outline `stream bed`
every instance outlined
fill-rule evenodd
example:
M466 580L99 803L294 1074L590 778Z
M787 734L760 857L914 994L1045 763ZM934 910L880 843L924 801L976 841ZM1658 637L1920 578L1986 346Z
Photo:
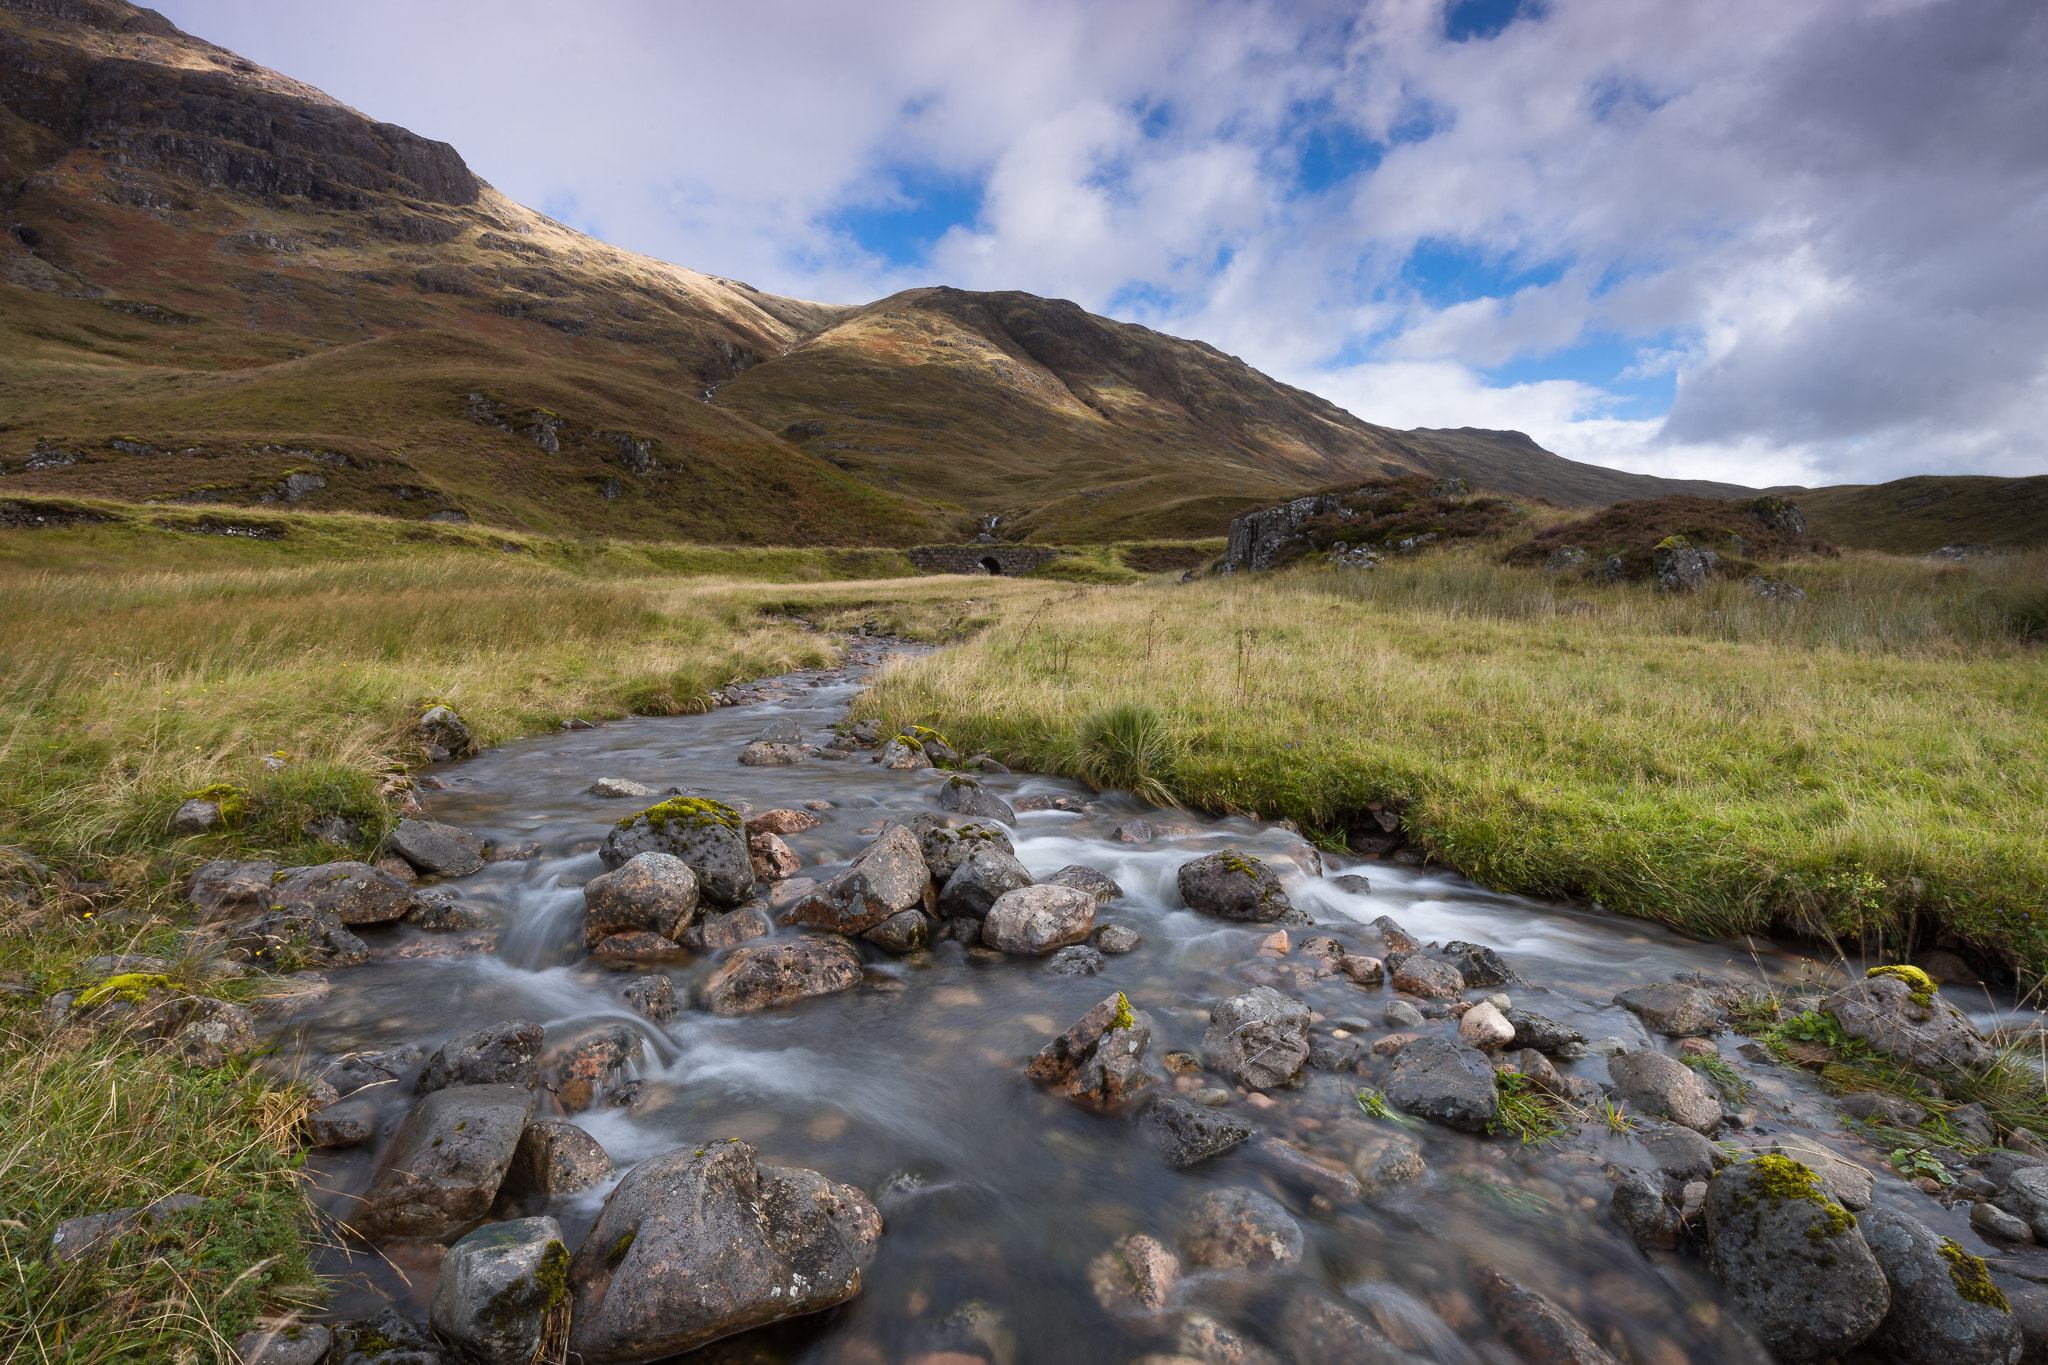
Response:
M552 1214L573 1251L630 1165L686 1145L738 1137L769 1165L809 1168L868 1192L886 1227L859 1296L833 1310L726 1339L691 1360L1122 1365L1150 1354L1246 1362L1299 1359L1287 1319L1317 1294L1342 1299L1411 1359L1453 1365L1518 1361L1474 1284L1481 1267L1496 1268L1576 1318L1602 1347L1637 1365L1760 1361L1766 1354L1697 1256L1641 1249L1608 1215L1613 1166L1657 1170L1636 1137L1587 1116L1575 1133L1545 1146L1369 1117L1356 1100L1390 1065L1371 1051L1393 991L1306 972L1267 945L1274 926L1225 923L1184 908L1174 878L1186 860L1230 846L1270 863L1317 927L1291 929L1292 942L1327 934L1361 955L1386 951L1373 920L1388 915L1424 943L1466 940L1495 949L1521 979L1491 988L1586 1035L1672 1051L1611 999L1620 989L1694 973L1789 982L1817 965L1769 945L1696 942L1643 922L1491 892L1440 869L1326 855L1281 826L1156 809L1041 775L987 776L985 785L1015 803L1063 797L1073 809L1019 810L1015 854L1038 879L1077 863L1111 876L1123 891L1096 918L1137 931L1142 944L1085 976L948 940L899 959L861 942L866 976L855 990L729 1019L690 1006L655 1024L621 998L625 982L658 970L685 1000L715 966L716 953L626 969L600 964L583 950L581 885L605 870L595 851L607 828L650 802L585 795L599 777L714 797L753 812L828 803L818 827L784 836L810 878L828 876L868 844L885 820L932 810L941 772L884 770L867 753L782 767L741 767L734 758L769 722L786 716L822 744L881 656L868 645L841 668L754 683L747 703L684 719L633 719L521 741L434 771L447 787L419 794L427 817L540 851L445 884L500 922L494 950L439 956L451 938L404 927L364 931L375 961L330 975L333 989L273 1018L273 1042L311 1067L336 1056L422 1048L510 1018L542 1023L551 1048L621 1024L640 1036L640 1054L572 1119L601 1143L619 1170L593 1189L503 1214ZM1257 1140L1189 1168L1171 1167L1130 1115L1093 1112L1032 1084L1022 1066L1055 1035L1117 990L1151 1022L1150 1062L1165 1092L1231 1088L1222 1110L1303 1152L1342 1164L1391 1132L1418 1143L1427 1170L1356 1200L1334 1200L1268 1159ZM1306 1239L1299 1263L1262 1272L1183 1270L1168 1312L1112 1312L1091 1281L1091 1267L1120 1238L1143 1232L1172 1248L1195 1199L1230 1186L1261 1191L1292 1212ZM1809 1073L1735 1058L1736 1037L1718 1043L1755 1087L1723 1144L1833 1150L1877 1172L1875 1198L1988 1255L1965 1217L1911 1186L1852 1137ZM1219 1077L1167 1074L1161 1058L1201 1049L1213 1004L1266 983L1315 1010L1314 1039L1345 1066L1311 1066L1299 1087L1246 1095ZM320 1268L344 1281L328 1315L353 1318L388 1304L425 1319L441 1245L330 1248ZM315 1151L307 1163L322 1205L344 1220L412 1096L409 1074L392 1084L379 1138L360 1147ZM1601 1083L1607 1063L1591 1054L1559 1069ZM1120 840L1117 826L1142 816L1157 830L1149 843ZM1998 1002L1955 991L1963 1007L1987 1016ZM1361 874L1371 889L1343 891L1329 879ZM1455 1018L1408 1031L1455 1035Z

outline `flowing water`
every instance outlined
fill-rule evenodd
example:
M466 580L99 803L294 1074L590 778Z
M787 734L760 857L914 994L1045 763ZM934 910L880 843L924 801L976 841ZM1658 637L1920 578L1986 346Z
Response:
M1093 1113L1032 1086L1020 1066L1051 1037L1116 989L1151 1019L1153 1068L1171 1050L1198 1052L1211 1005L1299 962L1258 955L1269 928L1223 924L1179 905L1174 872L1186 859L1230 845L1272 862L1320 927L1362 953L1384 950L1370 922L1388 914L1425 942L1463 939L1495 947L1525 980L1498 990L1585 1033L1651 1045L1636 1019L1608 1002L1618 989L1691 971L1790 978L1798 960L1772 949L1689 940L1640 922L1489 892L1444 871L1324 856L1324 873L1361 872L1372 890L1351 895L1318 876L1314 851L1282 827L1141 808L1070 782L1022 775L986 779L1009 799L1064 794L1086 810L1021 812L1014 837L1018 858L1039 878L1078 862L1108 873L1126 893L1097 916L1139 931L1144 943L1094 976L1058 976L1040 959L1001 959L950 941L901 960L861 945L871 965L860 989L735 1019L689 1009L657 1026L621 1002L622 985L649 969L608 970L582 952L580 885L604 870L594 850L609 824L647 803L585 796L595 778L619 777L773 809L829 801L820 827L785 837L812 876L828 875L865 845L885 819L933 809L934 773L884 771L863 755L784 768L743 768L734 757L771 719L789 715L818 743L861 685L867 664L767 681L755 703L682 719L637 719L519 742L441 770L451 787L423 797L431 818L478 830L494 843L539 842L541 853L449 884L504 925L496 951L456 957L402 956L448 939L405 928L366 932L379 961L331 975L335 988L284 1021L279 1041L308 1058L439 1042L514 1017L544 1023L551 1047L623 1023L643 1039L632 1103L574 1114L620 1165L727 1136L754 1144L764 1163L811 1168L869 1191L887 1227L860 1297L838 1309L713 1349L759 1360L896 1361L959 1346L957 1308L979 1302L983 1355L1013 1338L1016 1362L1123 1362L1171 1347L1174 1317L1134 1322L1097 1306L1087 1266L1120 1236L1143 1231L1170 1246L1188 1204L1205 1190L1244 1185L1278 1197L1302 1222L1308 1252L1292 1272L1190 1275L1179 1299L1270 1340L1292 1276L1342 1295L1418 1359L1447 1365L1499 1358L1471 1270L1494 1265L1576 1315L1602 1343L1633 1362L1748 1362L1762 1355L1698 1260L1640 1251L1607 1220L1608 1163L1655 1168L1630 1139L1589 1120L1571 1140L1544 1148L1417 1125L1429 1173L1367 1202L1331 1205L1267 1167L1251 1145L1186 1170L1172 1169L1127 1118ZM1227 1110L1312 1153L1366 1118L1354 1102L1360 1086L1381 1084L1388 1064L1366 1052L1366 1073L1318 1071L1268 1105L1236 1095ZM348 1279L333 1311L348 1317L390 1300L424 1318L439 1248L331 1251L323 1268ZM1757 1066L1752 1126L1732 1140L1852 1146L1803 1075ZM1335 978L1277 981L1319 1013L1316 1034L1371 1044L1392 994ZM342 1218L375 1171L376 1144L311 1159L322 1203ZM1974 1247L1966 1223L1886 1173L1878 1194ZM617 1178L549 1206L575 1247ZM1166 831L1145 845L1117 841L1115 826L1141 812ZM712 969L703 958L663 965L682 994ZM411 1094L404 1081L388 1088L387 1139ZM1605 1063L1593 1056L1567 1069L1600 1081Z

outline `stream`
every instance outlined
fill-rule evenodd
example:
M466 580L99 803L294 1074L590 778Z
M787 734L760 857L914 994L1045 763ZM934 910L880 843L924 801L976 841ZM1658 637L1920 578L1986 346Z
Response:
M1590 1120L1562 1142L1539 1147L1412 1122L1427 1172L1363 1201L1330 1203L1263 1160L1254 1142L1185 1170L1171 1167L1128 1117L1095 1113L1033 1086L1021 1067L1046 1041L1118 989L1152 1022L1151 1064L1166 1091L1219 1083L1164 1073L1167 1052L1199 1052L1213 1003L1273 983L1316 1011L1315 1035L1363 1045L1363 1072L1309 1069L1300 1088L1232 1098L1225 1111L1314 1155L1348 1129L1393 1127L1359 1111L1359 1087L1383 1085L1389 1062L1370 1053L1392 990L1281 974L1294 959L1258 955L1273 926L1228 924L1182 907L1174 875L1186 859L1231 846L1271 863L1318 928L1360 954L1385 951L1373 920L1389 915L1423 942L1465 940L1495 948L1523 980L1494 989L1585 1034L1673 1050L1610 1000L1619 989L1694 972L1791 982L1808 959L1765 943L1698 942L1639 921L1487 891L1445 870L1321 854L1281 826L1152 808L1069 781L1019 774L984 780L1009 801L1066 796L1077 809L1019 811L1015 854L1038 879L1079 863L1111 876L1124 891L1096 919L1136 930L1142 945L1079 977L949 940L900 959L860 942L867 976L853 991L730 1019L689 1008L656 1025L623 1002L620 988L651 969L605 967L583 951L581 885L604 871L595 851L608 826L651 802L586 796L594 779L621 778L766 810L830 802L818 827L784 837L813 879L828 876L866 845L886 819L932 810L938 772L883 770L868 753L783 767L743 768L734 756L772 720L787 716L820 744L882 658L883 646L856 640L846 666L751 684L748 703L689 718L627 720L524 740L435 770L447 788L419 794L428 818L476 830L493 844L538 842L539 855L446 883L501 923L496 950L434 957L439 936L403 926L363 931L376 960L332 975L333 989L272 1020L272 1043L307 1060L439 1043L515 1017L543 1023L550 1048L619 1024L641 1036L631 1103L573 1114L620 1168L596 1188L548 1203L574 1249L626 1167L683 1145L734 1137L755 1145L764 1164L810 1168L867 1191L887 1229L858 1296L840 1308L729 1339L691 1357L755 1361L882 1362L960 1356L964 1320L992 1365L1122 1365L1153 1352L1172 1357L1187 1312L1203 1313L1255 1339L1280 1342L1291 1276L1341 1296L1415 1360L1458 1365L1512 1361L1472 1284L1475 1267L1495 1266L1577 1318L1603 1347L1638 1365L1759 1361L1765 1354L1700 1259L1639 1248L1609 1217L1610 1165L1656 1169L1632 1137ZM1187 1206L1206 1190L1258 1189L1285 1204L1307 1234L1300 1264L1272 1272L1185 1272L1172 1313L1141 1319L1105 1311L1090 1288L1089 1264L1121 1236L1145 1232L1171 1247ZM1809 1074L1744 1061L1746 1124L1719 1135L1734 1145L1826 1146L1877 1171L1876 1196L1985 1254L1967 1219L1912 1187L1848 1134ZM352 1318L388 1304L425 1319L440 1246L329 1247L318 1268L343 1282L326 1315ZM308 1155L319 1203L344 1219L411 1097L410 1075L391 1087L378 1142ZM682 999L711 972L714 954L662 964ZM1119 841L1116 826L1141 815L1161 830L1148 844ZM1601 1082L1606 1062L1594 1054L1559 1069ZM1962 1007L1987 1018L1998 1002L1955 990ZM1357 895L1326 880L1347 871L1370 879ZM1455 1033L1451 1018L1421 1031Z

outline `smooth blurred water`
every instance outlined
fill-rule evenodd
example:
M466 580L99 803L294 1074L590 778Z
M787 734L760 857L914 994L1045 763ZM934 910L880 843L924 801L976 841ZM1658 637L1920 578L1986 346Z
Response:
M1469 1286L1473 1266L1496 1265L1580 1317L1597 1338L1645 1362L1751 1362L1758 1352L1699 1265L1669 1253L1646 1257L1606 1220L1607 1163L1648 1165L1629 1138L1589 1125L1568 1144L1542 1149L1421 1127L1430 1174L1368 1204L1321 1207L1245 1148L1185 1171L1170 1168L1127 1118L1093 1114L1037 1089L1020 1074L1025 1059L1094 1004L1119 988L1151 1019L1153 1064L1173 1049L1196 1052L1213 1003L1273 977L1278 962L1256 954L1269 929L1230 925L1187 911L1174 887L1185 860L1229 845L1281 867L1290 896L1328 932L1362 952L1383 951L1371 920L1389 914L1424 942L1463 939L1495 947L1528 982L1502 988L1520 1004L1600 1035L1651 1045L1636 1019L1609 1003L1616 990L1688 970L1791 978L1802 960L1771 947L1693 941L1645 923L1488 892L1442 871L1323 856L1327 873L1363 873L1372 891L1349 895L1315 874L1315 851L1280 827L1152 809L1141 813L1169 831L1145 846L1116 841L1113 830L1141 808L1070 782L1024 775L987 779L1008 798L1059 793L1091 803L1086 813L1023 812L1014 835L1019 858L1038 877L1077 862L1109 874L1127 893L1097 917L1137 929L1144 944L1091 978L1054 975L1043 960L978 961L955 942L900 960L862 944L869 980L855 991L731 1020L693 1009L655 1026L621 1003L620 987L648 969L607 970L582 953L580 885L603 870L594 851L609 824L648 803L583 795L599 776L681 788L765 810L828 801L821 827L785 837L812 876L830 875L889 817L934 808L935 774L886 772L863 755L784 768L743 768L735 755L775 717L793 716L816 743L861 685L861 668L770 681L768 701L689 718L632 720L513 744L441 770L453 787L424 797L430 817L477 830L494 843L538 840L543 853L451 883L505 925L495 954L395 960L390 953L435 939L408 927L365 934L383 960L333 975L334 991L285 1023L279 1041L308 1058L440 1041L509 1018L539 1020L555 1047L602 1026L631 1025L644 1040L636 1102L574 1115L623 1167L682 1145L735 1136L757 1146L765 1163L808 1167L871 1192L888 1227L860 1298L835 1311L750 1338L748 1359L899 1360L933 1348L939 1319L963 1303L992 1305L1018 1340L1017 1362L1123 1362L1169 1346L1170 1317L1148 1327L1104 1313L1088 1290L1086 1265L1124 1233L1148 1232L1171 1246L1184 1209L1204 1190L1237 1184L1271 1192L1301 1218L1310 1250L1291 1276L1193 1275L1183 1297L1257 1333L1272 1332L1292 1275L1345 1295L1419 1359L1461 1365L1491 1329ZM1240 1098L1231 1110L1314 1153L1344 1119L1366 1122L1353 1097L1387 1069L1373 1058L1368 1076L1320 1072L1264 1109ZM325 1268L353 1278L334 1311L358 1312L389 1296L422 1317L432 1294L434 1247L330 1253ZM1804 1076L1773 1073L1758 1098L1759 1129L1737 1140L1845 1143ZM1362 990L1341 977L1280 987L1308 1001L1328 1028L1348 1020L1364 1044L1381 1035L1386 990ZM327 1205L343 1215L375 1170L372 1149L319 1154L309 1163ZM551 1206L575 1245L613 1185L609 1183ZM684 993L713 967L703 958L662 967ZM1887 1175L1884 1198L1905 1198L1923 1219L1941 1212ZM387 1133L410 1097L388 1086ZM1571 1069L1604 1080L1597 1057ZM1972 1244L1960 1218L1942 1228Z

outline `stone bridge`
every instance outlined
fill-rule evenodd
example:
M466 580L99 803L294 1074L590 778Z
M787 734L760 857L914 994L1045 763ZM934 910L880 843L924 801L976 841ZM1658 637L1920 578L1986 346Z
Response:
M1036 569L1056 558L1059 552L1045 547L1008 544L976 544L957 546L929 546L912 548L905 552L918 569L927 573L989 574L999 576L1018 576Z

